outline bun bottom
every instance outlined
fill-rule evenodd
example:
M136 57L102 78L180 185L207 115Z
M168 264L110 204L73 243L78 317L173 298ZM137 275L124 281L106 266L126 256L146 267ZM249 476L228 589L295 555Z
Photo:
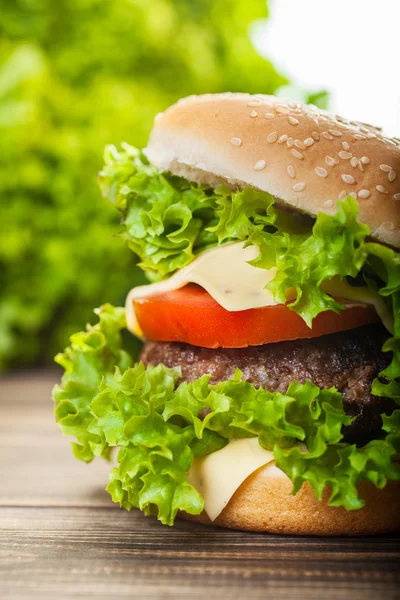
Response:
M360 510L348 511L341 507L328 507L329 490L325 490L322 501L317 500L309 484L304 484L296 496L291 495L292 483L281 470L272 465L260 469L247 478L238 489L218 517L212 522L205 512L195 516L181 513L181 517L204 524L233 529L257 532L266 532L275 534L329 536L346 536L379 534L400 532L400 482L389 481L384 490L379 490L371 484L361 484L359 490L360 496L366 501L366 506Z

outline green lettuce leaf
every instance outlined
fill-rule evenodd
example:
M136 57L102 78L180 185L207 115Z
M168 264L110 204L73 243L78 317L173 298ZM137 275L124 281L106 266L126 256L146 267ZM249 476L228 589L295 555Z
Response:
M277 275L267 286L279 303L286 303L286 292L290 287L296 290L296 298L288 307L299 314L310 328L314 318L321 312L328 310L339 312L343 308L333 298L323 291L321 284L336 277L356 277L365 263L368 253L365 241L370 229L357 221L358 206L355 200L350 197L339 202L337 213L332 216L323 213L319 214L312 229L302 233L290 232L279 229L273 233L256 229L249 238L249 243L256 244L260 250L260 255L251 263L256 267L269 269L273 267L277 267Z
M204 508L203 499L186 479L194 456L203 456L224 447L230 438L257 437L263 448L272 449L278 466L292 479L295 494L304 481L308 481L319 499L326 485L331 487L330 504L351 509L361 508L363 501L358 497L357 487L360 482L369 481L382 488L389 479L400 479L400 472L393 462L393 457L400 448L399 430L400 410L384 418L385 438L358 448L342 442L342 427L350 424L351 420L344 412L341 394L334 389L321 390L309 382L305 384L292 383L285 394L270 392L243 381L239 372L229 381L211 385L208 374L191 383L179 383L181 370L168 368L163 365L144 367L142 363L134 364L122 348L121 329L125 326L123 309L106 306L98 310L100 323L71 338L71 346L56 360L67 369L61 384L54 389L55 413L61 431L78 439L73 449L78 458L89 461L95 456L109 457L113 448L118 448L117 465L111 471L108 489L113 499L127 509L138 507L147 514L155 513L163 523L171 525L179 509L191 514L199 514ZM198 415L205 408L208 413L202 421Z
M394 320L394 335L383 346L383 352L390 352L392 356L392 360L390 364L373 383L372 391L375 395L383 397L389 397L393 399L400 405L400 254L391 249L378 244L369 243L368 246L369 253L368 258L368 265L373 268L378 273L383 283L379 290L380 294L391 302Z
M186 179L160 173L149 164L143 153L124 143L120 152L113 146L107 147L105 153L105 165L100 174L100 183L103 195L109 198L122 214L122 236L140 259L140 266L153 281L166 277L191 262L199 252L223 242L246 239L253 228L261 228L274 223L276 216L272 198L269 194L248 188L242 191L233 192L225 188L213 189L189 183Z
M64 435L73 436L78 440L73 445L74 454L80 459L90 462L96 456L109 457L109 448L103 441L103 436L90 432L89 428L92 421L90 405L102 383L111 380L116 367L124 371L133 365L131 357L122 348L121 329L125 327L125 312L123 308L114 308L108 304L95 311L99 317L99 323L94 326L87 325L87 331L75 334L70 338L71 344L62 354L58 354L55 359L65 370L61 384L54 387L53 396L56 406L56 419L61 424Z

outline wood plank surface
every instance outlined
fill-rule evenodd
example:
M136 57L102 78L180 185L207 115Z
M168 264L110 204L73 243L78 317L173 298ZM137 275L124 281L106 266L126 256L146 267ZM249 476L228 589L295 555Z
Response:
M58 431L53 418L49 391L59 375L55 372L35 373L30 372L0 379L0 599L5 600L91 598L234 598L252 598L330 600L400 600L400 536L365 538L302 538L255 534L214 529L179 521L174 528L165 527L137 511L125 512L113 504L105 490L109 466L100 460L88 466L73 459L67 442Z

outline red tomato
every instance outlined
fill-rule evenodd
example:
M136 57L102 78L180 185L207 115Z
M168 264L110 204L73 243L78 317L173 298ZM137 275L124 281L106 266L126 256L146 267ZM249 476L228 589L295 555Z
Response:
M197 346L212 348L222 347L229 348L237 348L296 339L318 337L323 335L346 330L379 321L374 307L361 304L347 308L339 314L329 311L321 312L314 320L311 330L300 316L284 305L279 305L234 312L228 311L222 307L202 288L196 285L190 284L183 288L173 291L134 301L134 308L138 322L145 338L158 341L184 342Z

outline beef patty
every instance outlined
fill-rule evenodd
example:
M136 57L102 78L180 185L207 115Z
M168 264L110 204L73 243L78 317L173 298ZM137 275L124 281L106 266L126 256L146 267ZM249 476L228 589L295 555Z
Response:
M385 398L379 398L371 394L371 385L373 380L389 363L391 357L381 351L382 345L389 335L381 325L369 325L352 330L311 339L290 341L238 349L212 349L194 346L187 344L149 341L145 343L141 355L142 362L156 365L161 363L169 367L180 366L182 370L182 379L189 382L194 380L207 373L211 375L211 382L214 383L230 379L238 367L243 373L243 378L255 386L284 393L292 381L304 383L307 379L321 388L335 387L343 394L344 408L347 414L356 418L354 422L343 430L345 442L362 444L381 436L381 413L390 414L396 406L393 400Z

